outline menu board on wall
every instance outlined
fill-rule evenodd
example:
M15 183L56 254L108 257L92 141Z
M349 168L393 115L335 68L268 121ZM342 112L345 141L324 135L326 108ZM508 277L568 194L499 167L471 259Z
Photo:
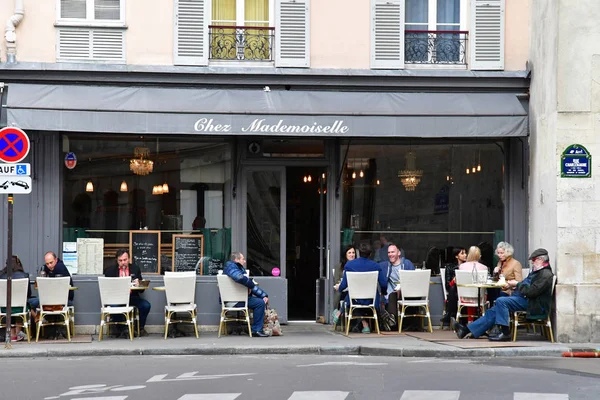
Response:
M77 273L80 275L103 275L103 259L104 239L100 238L77 238L76 251L76 255L77 259L76 263L77 267Z
M159 231L145 230L133 230L129 232L129 249L132 260L131 261L137 265L143 274L158 274L160 271L160 254L161 232Z
M173 246L172 270L176 272L193 271L197 271L198 274L202 275L202 268L200 268L199 264L203 256L204 240L203 235L192 235L178 234L173 236L172 242Z

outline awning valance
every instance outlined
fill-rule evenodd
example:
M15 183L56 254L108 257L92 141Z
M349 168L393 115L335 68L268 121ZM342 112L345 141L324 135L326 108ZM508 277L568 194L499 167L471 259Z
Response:
M514 93L420 93L292 91L245 89L196 89L174 88L61 85L9 84L8 88L7 111L7 124L25 129L59 131L154 134L270 135L289 136L354 137L414 137L433 138L456 137L506 137L527 136L527 113Z

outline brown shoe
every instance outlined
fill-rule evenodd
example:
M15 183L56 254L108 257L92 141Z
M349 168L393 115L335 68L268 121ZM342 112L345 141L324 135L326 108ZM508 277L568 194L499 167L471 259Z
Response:
M140 331L139 337L145 337L149 336L148 332L147 332L143 327Z

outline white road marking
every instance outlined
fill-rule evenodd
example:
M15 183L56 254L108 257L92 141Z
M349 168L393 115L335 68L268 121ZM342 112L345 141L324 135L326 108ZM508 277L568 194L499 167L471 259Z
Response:
M547 393L532 393L514 392L514 400L569 400L569 394Z
M240 393L213 393L211 394L187 394L179 398L178 400L234 400L242 394Z
M295 391L287 400L344 400L350 392L334 391Z
M405 390L400 400L458 400L460 396L460 391L447 391L425 390Z
M311 364L298 365L295 367L304 367L325 366L385 366L389 364L387 363L377 363L361 362L347 361L343 362L327 362Z
M109 396L107 397L95 397L77 398L71 400L126 400L128 396Z
M257 374L255 373L226 374L216 375L200 375L198 376L194 375L197 371L182 374L175 378L170 379L166 379L168 374L155 375L146 381L146 383L159 382L174 382L183 381L202 380L219 379L231 377L235 377L255 375Z

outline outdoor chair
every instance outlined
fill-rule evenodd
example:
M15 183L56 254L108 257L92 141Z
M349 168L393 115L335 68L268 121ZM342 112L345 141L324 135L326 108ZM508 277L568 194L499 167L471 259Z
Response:
M402 325L404 317L416 317L427 318L428 322L428 328L429 332L433 332L428 299L431 273L431 270L400 270L399 275L401 290L401 298L398 302L398 330L400 334L402 330ZM417 311L413 314L406 314L407 307L416 307ZM424 313L418 312L423 309Z
M197 315L197 308L195 302L196 276L194 272L177 272L165 273L164 280L166 298L165 313L165 339L167 339L169 327L170 324L177 323L189 323L193 324L195 330L196 338L198 338ZM183 320L182 315L189 315L189 318ZM178 316L178 319L172 319Z
M4 327L4 328L8 329L13 326L17 327L19 326L23 328L27 336L28 343L30 343L30 335L29 326L30 314L27 302L27 297L29 286L29 278L24 278L20 279L12 279L11 306L11 317L22 320L20 324L9 322L6 321L7 291L7 279L0 279L0 328Z
M99 335L99 341L101 341L103 336L104 326L119 325L126 325L129 330L130 340L133 340L134 334L134 307L129 305L131 280L131 277L103 277L99 276L98 281L101 304L101 317ZM117 321L111 320L111 315L123 315L126 321Z
M350 272L346 271L346 276L348 287L349 306L346 311L346 336L348 336L352 319L374 319L377 333L380 334L376 307L377 288L379 271L359 272ZM372 311L373 316L365 315L356 316L352 314L359 309L368 310ZM372 302L365 305L356 303L355 300L368 300Z
M70 277L62 277L46 278L38 277L37 282L39 301L39 319L37 323L36 342L38 342L40 332L43 327L53 325L62 325L66 326L67 338L71 342L71 315L73 308L68 306L68 299L70 283ZM55 315L56 319L53 321L48 321L46 317Z
M516 341L517 335L517 331L519 326L526 326L527 328L532 327L535 334L535 327L539 325L542 329L542 334L547 334L547 338L549 338L552 344L554 341L551 320L551 312L548 313L548 318L541 320L529 320L527 311L516 311L513 313L512 330L512 342ZM557 278L554 274L552 284L551 294L553 297ZM548 329L545 333L544 329Z
M219 326L218 337L220 337L223 328L227 328L226 326L227 322L239 321L246 322L248 326L248 331L251 338L252 335L248 305L248 288L232 280L229 276L220 273L217 278L222 307ZM238 316L238 312L242 314L242 317ZM227 315L233 313L234 316Z
M462 314L463 309L469 308L473 308L477 309L479 303L481 307L480 311L481 315L485 315L485 308L486 304L485 297L485 290L472 287L462 287L459 285L478 283L475 281L486 281L488 272L486 271L475 271L476 275L475 279L472 271L456 270L456 281L458 297L458 304L456 318L457 322L462 317L468 317L470 314ZM476 300L480 292L480 301Z
M442 316L445 316L447 311L447 292L445 278L445 268L440 268L440 275L443 292L443 311ZM443 317L440 324L440 329L443 329L444 326Z

